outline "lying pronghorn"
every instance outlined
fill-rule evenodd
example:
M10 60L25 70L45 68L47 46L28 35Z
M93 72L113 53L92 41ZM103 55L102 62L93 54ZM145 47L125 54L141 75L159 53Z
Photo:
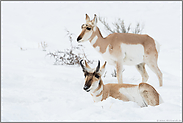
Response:
M154 40L154 39L147 35L134 34L126 33L115 33L111 34L105 38L103 38L99 29L96 24L97 24L96 14L94 18L94 19L90 21L90 17L86 14L86 24L83 24L81 28L82 28L82 33L78 36L77 41L79 42L83 42L89 40L91 44L98 52L102 54L103 58L108 61L108 63L115 66L117 71L117 75L118 83L123 83L122 80L122 73L123 65L136 65L137 70L139 71L142 77L142 82L146 82L147 81L149 77L145 69L145 64L147 64L151 69L158 77L159 81L159 85L162 86L162 74L158 67L157 63L159 46Z
M116 99L122 100L125 101L132 101L136 102L139 106L144 107L149 105L154 106L158 105L162 102L163 102L160 96L156 90L150 85L146 83L140 83L139 85L127 84L108 84L104 85L102 80L101 77L105 70L106 61L104 64L100 69L100 60L98 63L98 67L97 65L96 69L91 69L85 60L85 67L82 63L83 59L82 61L81 59L80 64L83 70L85 77L85 84L83 89L90 93L93 97L94 102L97 102L102 101L106 99L110 96Z

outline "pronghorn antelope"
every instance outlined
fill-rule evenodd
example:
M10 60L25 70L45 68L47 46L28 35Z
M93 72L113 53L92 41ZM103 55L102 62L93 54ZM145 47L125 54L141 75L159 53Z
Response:
M104 38L103 37L98 27L97 26L97 20L96 15L94 15L94 19L90 21L90 17L86 14L86 24L83 24L81 28L82 28L82 30L81 34L77 37L77 42L83 42L89 40L89 41L94 48L102 55L104 59L108 61L108 63L115 66L117 71L117 75L118 83L123 83L122 77L122 73L123 65L136 65L137 70L139 71L142 77L142 82L146 82L147 81L149 77L147 73L145 68L145 64L147 64L150 68L158 77L159 81L159 85L162 86L162 74L157 64L159 47L158 43L152 38L150 36L146 35L127 33L114 33Z
M158 105L163 102L162 98L161 97L157 91L150 85L146 83L140 83L139 85L129 84L108 84L104 85L102 80L101 77L103 74L105 70L106 61L104 64L100 69L100 61L98 61L98 67L97 65L96 69L91 69L89 65L88 65L85 60L85 67L82 62L83 60L82 61L81 59L80 64L82 68L85 76L85 84L83 89L91 94L93 98L94 102L97 102L105 100L110 96L116 99L122 100L125 101L132 101L136 102L139 106L143 107L147 107L149 105L154 106Z

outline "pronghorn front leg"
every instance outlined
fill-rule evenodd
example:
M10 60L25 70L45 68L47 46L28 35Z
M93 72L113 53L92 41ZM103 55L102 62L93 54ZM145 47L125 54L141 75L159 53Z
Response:
M122 60L120 60L116 62L116 66L117 76L118 82L119 84L123 84L122 73L123 67Z

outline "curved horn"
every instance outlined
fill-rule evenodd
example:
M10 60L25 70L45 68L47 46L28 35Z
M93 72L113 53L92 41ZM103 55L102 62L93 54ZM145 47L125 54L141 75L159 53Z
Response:
M100 61L98 59L98 65L96 69L96 72L99 72L100 66Z
M82 67L84 73L86 71L85 67L82 63L83 60L81 60L80 63L81 67Z

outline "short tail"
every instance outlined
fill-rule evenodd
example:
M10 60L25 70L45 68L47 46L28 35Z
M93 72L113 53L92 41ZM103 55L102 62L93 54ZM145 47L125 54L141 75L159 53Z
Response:
M159 104L165 103L164 102L161 96L159 94Z
M161 46L155 39L155 44L157 52L159 53L160 51L160 46Z

